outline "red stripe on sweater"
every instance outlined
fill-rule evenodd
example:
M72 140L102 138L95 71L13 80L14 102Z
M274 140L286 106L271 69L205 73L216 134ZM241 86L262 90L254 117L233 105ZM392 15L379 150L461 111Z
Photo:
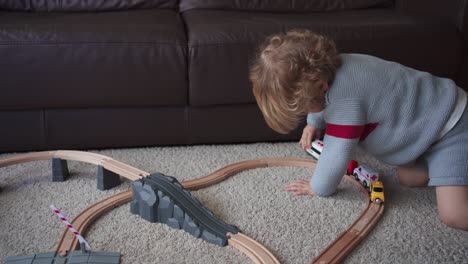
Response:
M366 124L363 132L360 138L360 141L364 141L367 137L368 136L373 132L378 125L378 123L369 123L367 124Z
M340 138L348 139L352 139L359 138L364 130L364 125L342 125L327 123L326 128L326 134L332 136Z
M332 136L340 138L349 139L354 139L359 138L361 142L366 139L369 134L377 127L378 123L369 123L365 125L343 125L327 123L326 126L326 134Z

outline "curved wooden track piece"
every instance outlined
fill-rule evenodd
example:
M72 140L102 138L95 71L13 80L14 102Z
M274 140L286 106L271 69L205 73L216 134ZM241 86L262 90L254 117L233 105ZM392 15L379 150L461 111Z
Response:
M262 245L256 241L249 237L239 232L237 234L233 234L229 233L227 234L231 237L228 241L229 244L245 254L256 264L266 264L264 263L278 264L280 263L273 254L269 251Z
M339 263L347 256L370 231L376 224L382 215L384 208L383 204L370 203L357 220L322 252L312 263ZM38 160L44 160L56 158L79 161L100 165L107 169L132 180L137 180L150 174L131 166L102 155L78 151L63 151L59 150L18 155L0 161L0 167ZM216 184L242 171L257 168L283 166L315 168L316 162L310 159L290 158L268 158L264 159L244 161L229 165L203 177L181 183L187 190L196 190ZM71 223L80 233L84 233L89 224L106 212L118 206L131 201L132 197L132 191L126 191L107 198L89 207L80 213ZM255 263L275 264L279 263L272 253L259 243L243 234L230 234L229 244L247 255ZM76 249L78 245L78 239L65 229L56 251L65 256L68 251ZM361 190L369 196L365 188L351 177L344 178L359 186Z
M102 215L107 212L123 204L130 202L132 199L132 191L125 191L109 197L87 208L76 216L71 223L71 224L79 233L84 234L84 233L92 222L93 222ZM74 234L67 229L65 229L56 250L61 256L65 256L71 251L77 249L79 245L78 240Z
M314 160L307 159L293 158L269 158L265 159L261 159L244 161L228 165L210 174L197 179L183 182L184 187L189 190L195 190L207 187L223 181L228 178L236 174L246 170L269 167L288 166L306 167L311 168L315 168L316 164Z
M377 223L382 215L384 208L382 204L373 203L369 203L369 206L365 209L361 215L348 229L339 236L312 261L313 264L336 263L341 263L348 254L354 249L357 244L359 244Z

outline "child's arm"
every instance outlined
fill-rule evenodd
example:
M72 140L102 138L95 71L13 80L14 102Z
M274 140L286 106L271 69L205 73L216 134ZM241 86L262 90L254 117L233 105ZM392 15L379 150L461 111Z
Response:
M313 176L310 182L311 189L316 194L320 196L328 196L334 193L340 182L345 172L354 150L358 143L361 135L364 130L366 122L366 111L364 105L358 101L354 100L345 100L334 103L327 106L324 117L327 124L324 140L324 148L322 152Z
M324 129L326 124L325 123L323 116L324 115L324 111L320 111L322 112L312 113L308 113L307 118L307 124L315 128L320 129Z
M311 148L311 142L315 139L321 139L323 135L323 131L322 129L318 129L308 124L304 127L303 131L299 144L303 150Z
M321 138L323 134L323 130L325 127L325 122L323 118L323 110L322 112L312 113L308 113L307 118L307 125L304 127L302 135L299 144L303 150L310 148L311 148L311 143L314 139Z

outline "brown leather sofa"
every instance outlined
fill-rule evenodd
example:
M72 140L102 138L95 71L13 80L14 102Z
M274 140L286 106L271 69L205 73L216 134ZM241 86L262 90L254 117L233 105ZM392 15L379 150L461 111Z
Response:
M467 0L438 1L434 0L266 0L259 1L247 0L98 0L94 1L76 0L0 0L0 152L58 149L80 149L122 147L297 140L301 129L289 135L277 134L267 127L255 103L248 77L248 66L258 44L268 35L294 28L306 28L323 33L335 39L341 52L367 53L456 80L461 87L468 87Z

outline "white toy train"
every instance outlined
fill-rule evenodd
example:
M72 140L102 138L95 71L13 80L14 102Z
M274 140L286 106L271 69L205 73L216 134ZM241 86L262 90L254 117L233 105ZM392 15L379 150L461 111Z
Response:
M311 148L307 149L306 150L307 154L311 155L313 157L318 160L323 149L324 144L323 143L321 140L315 139L311 144Z

